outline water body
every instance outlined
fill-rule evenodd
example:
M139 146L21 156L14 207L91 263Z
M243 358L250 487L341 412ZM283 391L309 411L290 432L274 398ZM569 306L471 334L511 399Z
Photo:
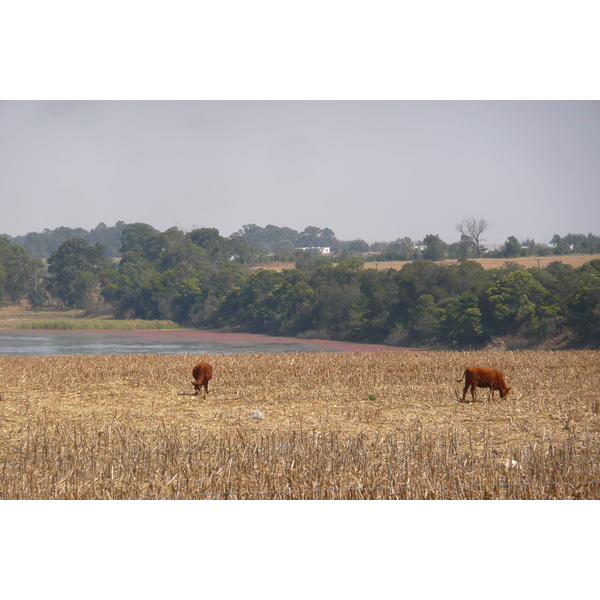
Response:
M0 333L0 356L94 355L103 354L147 354L151 353L170 354L184 353L205 354L313 352L368 351L397 351L403 349L376 345L276 337L251 334L235 334L190 330L148 331L63 331L2 329Z

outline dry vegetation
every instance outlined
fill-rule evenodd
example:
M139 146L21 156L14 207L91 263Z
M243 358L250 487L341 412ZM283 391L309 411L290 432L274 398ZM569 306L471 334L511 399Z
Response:
M574 254L572 255L548 256L538 257L534 256L515 258L492 258L468 259L479 263L486 269L499 268L503 267L506 263L512 263L517 264L525 268L546 268L550 263L558 261L569 265L573 267L579 267L588 262L600 258L600 254ZM364 262L364 268L373 268L379 270L395 269L399 270L405 265L413 261L379 261L377 262ZM253 267L252 271L261 268L272 270L281 271L285 269L290 269L295 267L295 263L272 262L274 263L266 263ZM448 259L441 261L436 261L436 264L443 265L457 264L458 260Z
M490 258L468 259L479 263L486 269L499 268L504 267L506 263L516 264L527 269L532 268L544 268L553 262L560 262L574 267L579 267L588 262L600 258L600 255L579 254L577 255L546 256L540 257L533 256L514 258ZM383 261L373 263L367 262L364 264L365 268L374 268L378 270L386 270L390 268L399 270L408 262L400 261ZM456 264L458 260L449 259L435 262L440 265L447 265Z
M131 319L113 319L110 314L100 314L89 318L86 311L77 309L63 310L41 310L36 312L31 310L27 301L22 301L21 305L13 305L0 307L0 329L14 328L21 329L70 330L148 330L180 329L179 325L169 320Z
M173 499L481 499L600 498L600 438L599 353L594 351L533 352L477 352L335 353L199 355L145 355L0 357L0 498L9 499ZM478 390L479 403L457 402L462 371L469 363L499 367L513 389L506 400L487 401L487 390ZM191 368L199 358L208 359L216 371L208 398L192 395Z

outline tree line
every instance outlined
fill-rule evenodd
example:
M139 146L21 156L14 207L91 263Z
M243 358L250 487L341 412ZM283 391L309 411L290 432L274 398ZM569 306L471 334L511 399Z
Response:
M402 261L415 260L436 260L468 258L477 258L483 255L493 258L528 256L564 255L574 253L600 254L600 236L579 234L553 235L549 244L541 244L532 239L519 240L510 235L500 248L493 250L485 250L483 234L491 227L484 219L471 218L464 219L455 227L461 235L458 242L447 244L439 235L429 234L421 240L413 240L409 237L400 237L390 242L376 242L369 244L362 239L339 240L331 229L310 226L299 232L291 228L269 225L262 227L255 224L245 225L226 239L234 241L243 238L253 250L246 258L257 262L276 261L293 261L295 249L310 247L329 247L332 253L375 261L394 260ZM122 256L122 238L124 230L130 226L119 220L113 227L102 223L88 231L81 228L60 227L53 230L46 229L42 232L31 232L22 236L11 237L5 234L0 236L23 247L32 257L46 259L65 241L72 237L80 237L90 245L101 244L109 257L118 258Z
M600 260L593 260L576 269L557 261L544 268L524 269L508 262L503 268L486 270L476 262L463 257L457 264L441 265L428 260L415 260L399 270L365 269L364 262L343 249L335 256L326 256L315 250L279 249L292 257L296 268L280 271L250 268L265 252L255 243L250 243L243 231L224 238L214 228L200 228L185 232L175 227L161 232L148 225L137 222L123 227L119 249L121 260L110 258L101 243L90 244L80 237L69 237L54 250L45 262L29 255L22 246L0 236L0 301L17 303L26 298L34 310L44 307L108 310L117 318L171 319L185 326L230 329L274 335L298 336L410 346L479 347L498 337L518 339L523 345L562 335L568 337L573 345L597 347L600 343ZM300 240L309 247L327 238L329 231L313 228Z

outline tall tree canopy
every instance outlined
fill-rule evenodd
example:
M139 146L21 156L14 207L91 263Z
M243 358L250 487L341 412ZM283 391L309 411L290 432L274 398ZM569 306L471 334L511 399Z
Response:
M50 286L57 297L69 308L88 308L94 291L98 283L98 275L107 261L104 252L103 246L99 245L90 246L80 237L66 239L48 259L48 271L50 275Z

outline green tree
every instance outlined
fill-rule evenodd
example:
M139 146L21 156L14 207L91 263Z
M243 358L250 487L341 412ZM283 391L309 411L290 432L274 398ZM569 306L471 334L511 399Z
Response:
M90 246L80 237L66 239L48 259L48 271L50 275L50 283L52 291L68 308L90 308L90 303L98 281L97 276L106 263L103 247L99 245Z
M478 306L478 298L473 292L467 292L458 298L450 298L445 300L442 305L443 311L440 320L440 327L445 341L453 345L457 344L461 346L470 344L477 345L483 340L484 334L482 322L482 313Z
M336 240L334 232L328 228L323 229L313 226L309 226L299 234L296 240L296 248L317 247L326 247L335 248Z
M226 248L231 259L244 264L248 264L260 262L264 259L264 255L258 246L250 243L241 235L234 233L228 238Z
M438 235L429 234L424 238L423 243L426 249L422 251L422 255L425 260L438 261L446 259L448 246Z
M266 332L277 335L296 335L312 327L312 315L315 293L307 281L307 273L301 270L286 270L280 274L264 301L264 308Z
M199 247L204 249L213 259L218 257L222 258L227 245L226 240L220 236L218 228L199 228L191 231L188 235L188 237L192 243Z
M238 285L232 287L226 294L218 309L215 319L221 325L243 324L245 329L253 333L263 333L265 329L265 319L266 315L264 303L268 296L281 279L281 274L274 271L261 269L248 274Z
M383 271L378 271L374 269L363 269L360 275L359 283L361 295L360 314L360 322L355 321L354 326L357 339L372 342L384 341L388 336L394 324L391 312L391 308L396 300L397 296L397 286L393 270Z
M174 268L177 264L184 264L194 269L199 269L205 267L210 263L211 257L205 249L187 240L182 243L176 243L166 248L161 254L157 262L157 266L159 270L163 271Z
M193 323L197 325L212 326L220 326L218 309L232 289L241 287L248 275L244 267L239 263L231 261L221 261L210 264L199 273L199 283L205 295L202 305L195 306L190 315Z
M263 228L254 224L244 225L238 233L244 237L248 243L259 246L261 250L266 253L276 253L287 252L293 249L299 234L295 230L285 227L278 227L270 224Z
M388 260L411 261L421 258L421 253L415 246L414 242L409 237L399 238L387 245L385 249L380 252L379 260Z
M567 316L569 324L575 328L581 340L594 347L600 346L600 260L596 259L585 264L578 269L579 280L577 286L567 307Z
M411 336L416 341L422 343L429 343L434 341L437 336L440 324L441 311L436 308L433 296L429 294L425 294L418 298L415 308L411 310L411 319L410 328Z
M443 268L437 264L429 261L416 261L405 265L394 277L397 284L397 292L395 301L390 309L395 320L406 324L410 319L410 311L415 308L418 300L422 296L428 294L433 296L436 302L447 296L447 292L439 285L441 275Z
M543 315L542 306L547 297L547 291L538 283L530 272L520 269L509 272L501 277L488 289L486 293L491 323L498 333L514 333L523 328L531 327L534 323L535 318Z
M554 261L545 268L541 269L531 269L530 271L533 277L543 286L547 293L546 303L557 316L566 315L568 310L568 306L577 292L577 289L580 282L581 273L581 269L575 269L569 265L558 261Z
M490 283L490 272L485 270L477 261L460 259L457 264L449 265L445 265L440 268L436 281L438 286L444 289L448 295L456 298L467 292L472 292L478 296Z
M517 238L513 236L509 236L506 241L501 250L502 256L509 258L512 257L517 257L521 256L521 245Z
M141 296L142 285L155 273L155 269L148 260L136 252L132 251L124 254L118 266L118 276L116 280L107 281L104 293L106 299L116 303L115 316L119 318L127 318L134 317L145 318L145 311L142 307Z
M334 282L321 283L315 290L313 323L319 334L336 339L352 339L355 328L355 324L361 313L360 306L361 296L359 282L353 282L345 284L341 284Z
M119 255L122 232L125 226L125 222L119 221L112 227L107 227L104 223L100 223L97 227L89 231L79 228L59 227L53 230L45 229L41 232L31 232L23 236L14 237L14 242L24 247L31 256L38 258L48 258L58 247L62 243L71 237L79 237L85 240L89 245L102 244L105 248L105 254L115 257Z
M36 312L45 306L49 301L49 296L46 287L46 282L47 272L45 267L41 264L35 268L32 274L31 285L27 293L27 299L32 310Z
M100 244L104 246L106 255L112 257L116 257L120 256L120 249L123 231L126 225L123 221L118 221L115 225L111 227L102 222L97 225L96 228L90 230L89 233L83 236L86 241L91 245Z
M298 269L305 269L311 273L320 272L324 269L333 268L331 258L322 254L317 250L310 250L306 251L300 250L295 250L294 254L295 262L295 267Z
M554 234L550 242L550 245L553 249L553 254L558 255L564 255L568 254L572 252L570 245L567 240L562 238L558 234Z
M369 251L369 244L361 239L355 239L350 242L348 246L348 251L352 253L364 253Z
M14 304L18 304L29 292L35 284L35 274L43 270L43 265L42 261L32 258L22 246L11 242L4 237L0 237L0 267L2 275L0 278L0 299L6 298Z
M473 258L477 256L477 247L474 241L469 236L462 234L459 242L451 244L448 250L448 254L450 258L465 259Z
M0 262L0 305L4 304L5 296L6 273L6 271L4 267Z
M179 245L186 243L187 239L186 234L182 230L177 227L171 227L165 231L160 234L161 244L161 250L164 251L174 246Z
M123 230L121 238L121 246L120 251L123 255L128 252L135 252L148 260L152 261L157 259L162 251L163 247L163 239L161 233L153 227L147 224L138 222L133 224L126 225Z
M347 259L339 263L329 271L330 274L335 281L341 284L345 284L358 281L359 277L364 269L364 262L358 259Z
M204 296L200 283L197 278L189 278L181 281L174 297L174 319L178 322L188 322L193 319L192 312L202 304Z
M1 263L5 274L4 283L4 291L7 298L12 304L18 304L27 291L27 284L32 272L33 268L25 251L20 247L13 245L5 250L0 258Z

